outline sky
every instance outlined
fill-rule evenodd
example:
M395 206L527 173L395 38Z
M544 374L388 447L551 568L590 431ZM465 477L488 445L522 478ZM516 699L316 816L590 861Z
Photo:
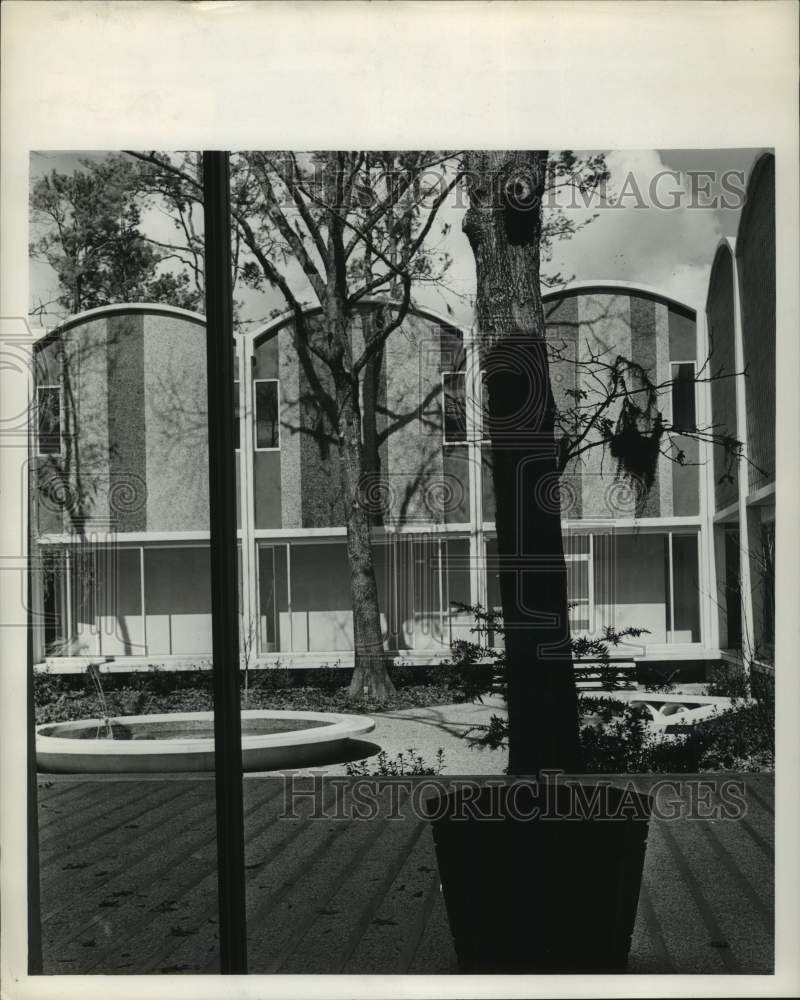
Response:
M564 209L577 222L597 216L572 237L555 244L551 262L543 263L543 272L583 281L621 280L651 287L692 307L703 308L709 272L719 238L736 235L747 174L759 151L755 149L653 150L605 151L610 178L604 194L587 210L581 205ZM471 299L475 289L475 272L471 249L461 229L464 197L451 199L441 210L441 221L450 223L450 233L441 243L453 260L445 278L448 288L423 288L414 295L416 303L451 316L456 323L468 328L473 320ZM80 168L81 157L102 158L105 153L61 152L35 152L31 154L31 181L54 169L67 173ZM268 316L273 308L283 308L281 296L243 290L236 290L243 303L242 317L252 321ZM47 265L31 262L30 303L52 300L56 287L53 272ZM158 238L167 222L152 212L144 217L143 224ZM292 277L293 283L302 281L299 273Z

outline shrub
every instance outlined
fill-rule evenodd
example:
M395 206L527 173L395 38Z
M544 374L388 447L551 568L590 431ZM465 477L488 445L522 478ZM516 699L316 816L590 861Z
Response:
M408 748L407 755L401 751L395 758L389 758L387 752L382 750L377 754L376 761L377 766L370 770L370 762L366 759L346 765L346 773L350 776L361 777L434 776L440 774L444 765L444 749L440 747L436 753L436 765L432 766L427 764L422 756L416 752L416 748Z
M704 744L701 764L705 769L750 771L773 770L775 755L774 734L774 706L766 698L762 701L753 701L740 705L698 724L695 728L695 737Z
M749 693L749 687L746 674L742 665L737 663L723 662L712 667L710 677L706 687L709 695L728 697L735 701L748 699Z
M389 668L390 679L397 690L410 687L415 684L418 672L412 664L399 662L391 664ZM430 674L425 678L430 680Z
M331 694L347 686L351 672L336 666L332 666L325 664L315 669L312 674L312 686L317 688L324 693Z

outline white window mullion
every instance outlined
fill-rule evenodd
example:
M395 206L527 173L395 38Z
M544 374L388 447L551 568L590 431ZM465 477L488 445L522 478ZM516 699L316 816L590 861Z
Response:
M670 642L674 642L674 634L675 630L674 621L674 582L673 559L673 533L669 531L668 536L669 581L670 622Z
M146 609L144 547L139 545L140 567L140 596L142 620L142 638L144 654L149 655L147 636Z

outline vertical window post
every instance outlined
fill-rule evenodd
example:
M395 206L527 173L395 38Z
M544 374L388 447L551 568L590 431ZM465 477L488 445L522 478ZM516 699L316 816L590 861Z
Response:
M233 422L233 315L231 270L229 153L225 152L203 152L207 345L211 594L213 666L220 971L224 974L247 974L247 961L240 706L234 427Z

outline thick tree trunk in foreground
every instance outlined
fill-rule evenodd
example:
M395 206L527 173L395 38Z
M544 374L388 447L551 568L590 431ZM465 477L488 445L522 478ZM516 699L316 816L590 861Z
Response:
M370 514L362 500L363 452L360 437L360 412L353 398L356 389L347 386L337 393L342 429L341 460L347 522L347 546L351 577L354 643L354 671L349 691L352 698L371 697L381 701L396 693L387 669L387 658L384 652L370 526Z
M569 643L566 573L562 542L557 459L554 437L554 404L549 378L540 287L541 198L546 174L547 152L497 152L472 152L468 157L469 208L463 224L475 257L477 276L476 312L481 343L481 360L488 390L501 593L505 628L509 721L509 774L535 774L544 769L576 770L578 766L578 724L577 701Z

